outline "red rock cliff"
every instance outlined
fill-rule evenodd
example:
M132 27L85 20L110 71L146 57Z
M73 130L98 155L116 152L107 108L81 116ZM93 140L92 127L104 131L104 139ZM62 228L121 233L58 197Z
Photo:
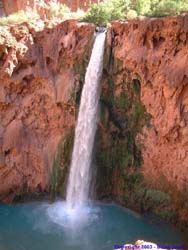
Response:
M144 174L151 182L161 175L165 176L167 180L175 185L180 189L188 184L188 89L188 15L175 18L153 19L146 19L142 21L136 21L120 23L116 22L112 24L112 28L115 35L114 48L114 57L120 59L123 63L123 69L127 69L131 72L132 78L139 74L141 83L141 100L145 105L146 109L152 116L151 127L145 131L146 138L143 138L145 148L143 152L144 160L143 170Z
M140 179L140 175L133 173L138 171L135 162L137 159L130 154L127 158L121 158L126 162L121 166L125 169L119 172L113 169L113 173L114 179L111 184L113 196L120 200L121 203L135 207L139 205L141 209L152 209L165 217L171 218L173 217L172 221L180 220L182 224L187 226L188 206L186 199L188 192L188 101L188 16L173 17L156 19L150 19L146 18L141 20L120 22L113 22L111 32L108 33L108 45L111 46L111 41L113 41L111 58L113 59L114 65L110 74L115 86L115 91L116 101L122 90L126 88L122 86L127 76L130 81L137 80L140 84L140 98L151 118L149 127L144 127L137 137L137 141L142 152L143 162L140 167L140 171L144 178L144 187ZM123 115L118 117L120 111L123 112L123 106L129 96L127 94L131 88L124 90L125 95L125 99L119 99L118 108L113 115L113 107L109 108L108 116L115 117L116 121L111 125L112 137L119 129L122 135L122 127L125 126L125 131L130 136L127 126L132 126L132 120L123 123ZM141 111L135 109L133 116L141 114L142 115ZM135 164L134 169L130 169L132 162ZM132 148L133 156L136 148ZM125 176L128 171L130 178ZM166 192L166 199L162 192ZM126 163L129 169L125 170ZM128 112L132 112L130 107ZM159 208L162 203L161 210ZM122 145L127 145L126 142Z
M94 29L94 25L89 25L79 24L75 21L68 21L59 25L52 29L44 29L44 31L37 33L26 25L6 28L0 31L0 136L0 200L9 201L13 199L15 195L26 192L43 192L48 189L50 176L55 153L60 140L64 135L68 128L74 126L75 120L75 113L74 94L80 85L79 75L75 72L74 67L75 62L85 65L85 60L87 61L92 45Z

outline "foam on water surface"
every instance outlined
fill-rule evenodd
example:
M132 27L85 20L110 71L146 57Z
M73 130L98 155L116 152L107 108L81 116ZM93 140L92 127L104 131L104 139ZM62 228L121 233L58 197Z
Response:
M97 203L84 207L80 210L68 210L64 201L60 200L52 204L45 202L39 202L15 205L10 206L8 205L0 204L0 250L82 250L96 250L100 249L107 250L111 250L115 244L120 244L131 243L139 239L162 244L182 244L183 240L182 236L176 229L165 223L157 220L136 215L129 210L110 204Z

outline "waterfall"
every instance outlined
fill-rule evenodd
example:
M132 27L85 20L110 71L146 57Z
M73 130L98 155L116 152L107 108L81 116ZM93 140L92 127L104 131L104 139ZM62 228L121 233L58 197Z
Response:
M66 199L68 208L72 209L72 208L84 206L87 202L89 194L89 189L91 177L91 163L92 153L94 141L97 125L97 118L98 108L100 93L100 81L102 73L103 67L103 59L104 53L106 32L97 33L91 56L88 67L86 72L85 81L82 92L77 123L75 133L75 137L72 157L69 178L67 190L67 195Z

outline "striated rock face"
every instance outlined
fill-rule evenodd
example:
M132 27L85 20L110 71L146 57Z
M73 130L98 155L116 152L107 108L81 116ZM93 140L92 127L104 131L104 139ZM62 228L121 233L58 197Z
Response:
M126 109L129 114L140 114L139 119L134 120L134 124L140 125L138 130L135 126L136 137L131 137L135 144L133 145L138 145L142 155L142 160L136 165L135 160L139 157L138 151L134 154L138 147L135 147L129 156L123 153L125 163L122 163L118 170L114 166L109 176L113 175L113 179L110 184L113 188L112 195L123 204L139 207L140 210L153 210L164 217L170 219L174 222L179 217L182 225L187 225L186 219L188 214L188 206L186 199L188 191L188 87L188 16L175 17L156 19L147 19L124 22L113 22L111 30L108 34L108 40L107 42L109 49L112 45L111 62L111 70L107 67L107 79L112 79L115 86L115 101L121 101L121 105L114 108L113 104L108 105L108 115L113 121L113 126L110 126L111 132L111 139L118 130L120 138L122 138L123 132L127 139L133 127L128 117L125 122L123 113ZM144 105L147 113L151 115L150 126L140 123L145 114L132 106L127 107L127 100L130 100L131 93L129 88L123 83L128 80L131 83L138 82L140 86L140 100ZM121 151L122 147L120 145L119 152ZM106 96L109 96L109 89Z
M73 127L75 123L76 105L82 83L84 73L91 50L93 40L94 26L81 23L79 24L75 21L68 21L59 25L52 29L45 29L41 32L36 32L25 24L16 27L2 28L0 30L0 136L0 201L9 201L13 200L15 196L30 193L44 192L49 190L50 177L55 154L59 143L65 135L66 131Z

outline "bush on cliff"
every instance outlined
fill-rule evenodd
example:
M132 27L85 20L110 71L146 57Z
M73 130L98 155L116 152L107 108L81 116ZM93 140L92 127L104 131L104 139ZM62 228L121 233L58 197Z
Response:
M177 15L184 11L187 12L188 10L188 4L187 0L130 0L105 0L97 4L92 4L85 16L83 20L84 21L92 22L99 26L101 25L105 25L109 22L113 20L132 19L137 17L137 15L150 16L157 17Z
M168 16L177 15L184 11L188 11L188 4L186 0L137 0L134 5L134 9L137 11L138 15L152 16L157 17Z
M125 19L126 17L126 13L129 9L130 3L131 5L131 0L107 0L102 2L101 2L98 4L92 4L88 11L87 12L83 20L88 22L92 22L99 26L101 26L106 25L109 21L121 19Z
M106 1L106 4L108 9L110 13L109 16L110 16L110 20L123 19L126 17L126 14L130 7L131 1L132 0L113 0L109 1Z
M109 16L109 12L106 6L106 4L102 3L98 4L93 4L88 11L83 19L83 21L94 23L98 26L105 26L108 22L110 18Z

